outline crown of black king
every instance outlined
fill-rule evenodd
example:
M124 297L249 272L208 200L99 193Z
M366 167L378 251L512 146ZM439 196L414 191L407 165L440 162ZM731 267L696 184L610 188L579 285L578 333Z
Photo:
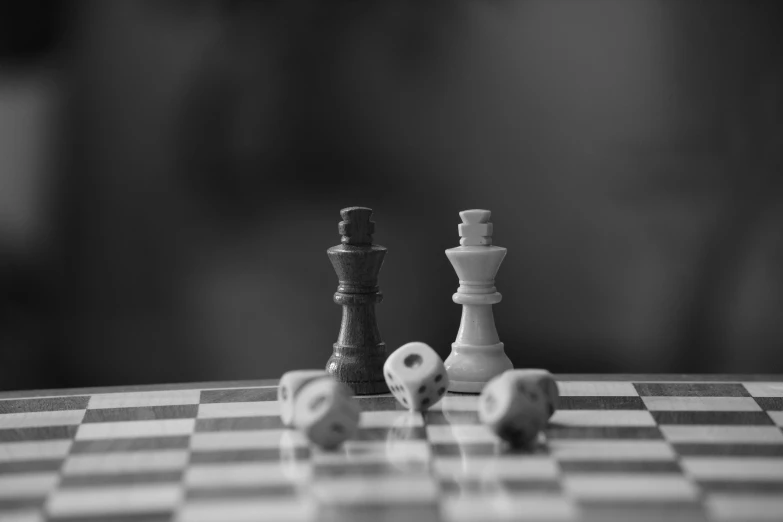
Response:
M338 292L351 294L358 293L378 293L378 277L386 251L384 247L372 244L375 223L370 220L373 212L371 208L361 207L350 207L343 209L340 213L343 220L338 224L338 230L341 235L341 244L328 250L328 254L339 280Z

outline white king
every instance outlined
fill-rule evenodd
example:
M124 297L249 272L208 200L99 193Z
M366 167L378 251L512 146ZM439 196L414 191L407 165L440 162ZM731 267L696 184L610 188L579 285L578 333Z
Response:
M494 285L494 279L507 252L506 248L492 245L493 224L489 221L491 212L487 210L467 210L459 213L463 223L458 226L461 246L446 250L446 254L458 275L460 285L453 297L454 302L463 306L461 324L450 355L444 363L450 380L449 391L467 393L480 393L483 387L490 379L514 367L504 351L504 344L500 342L494 320L492 305L499 303L502 297Z

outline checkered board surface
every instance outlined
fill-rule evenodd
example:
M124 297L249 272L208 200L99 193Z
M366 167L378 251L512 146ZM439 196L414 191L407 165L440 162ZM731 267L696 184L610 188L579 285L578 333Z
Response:
M311 447L301 434L281 427L275 385L214 388L122 391L27 398L0 394L0 517L1 521L86 520L114 521L417 520L783 520L783 382L633 382L617 380L570 380L560 377L561 405L536 447L527 451L509 451L477 420L475 396L449 394L426 415L405 412L390 395L359 398L363 411L359 434L334 453Z

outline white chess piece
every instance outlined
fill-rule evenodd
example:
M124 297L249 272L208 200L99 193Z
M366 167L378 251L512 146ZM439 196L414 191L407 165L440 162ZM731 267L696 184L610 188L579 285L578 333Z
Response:
M467 210L459 213L463 223L457 228L461 237L460 246L445 251L458 276L460 285L453 297L454 302L463 306L461 324L450 355L444 363L450 380L449 391L467 393L480 393L483 387L490 379L514 367L504 351L504 344L500 342L494 320L492 305L499 303L502 297L494 285L494 279L507 252L506 248L491 245L493 228L489 220L491 214L489 210Z

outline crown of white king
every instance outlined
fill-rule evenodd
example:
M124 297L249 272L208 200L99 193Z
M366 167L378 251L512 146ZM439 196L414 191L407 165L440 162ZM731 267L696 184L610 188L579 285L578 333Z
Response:
M492 245L493 224L489 221L491 214L490 210L476 209L461 211L459 214L463 222L458 225L458 232L461 238L460 243L461 246L488 246Z

